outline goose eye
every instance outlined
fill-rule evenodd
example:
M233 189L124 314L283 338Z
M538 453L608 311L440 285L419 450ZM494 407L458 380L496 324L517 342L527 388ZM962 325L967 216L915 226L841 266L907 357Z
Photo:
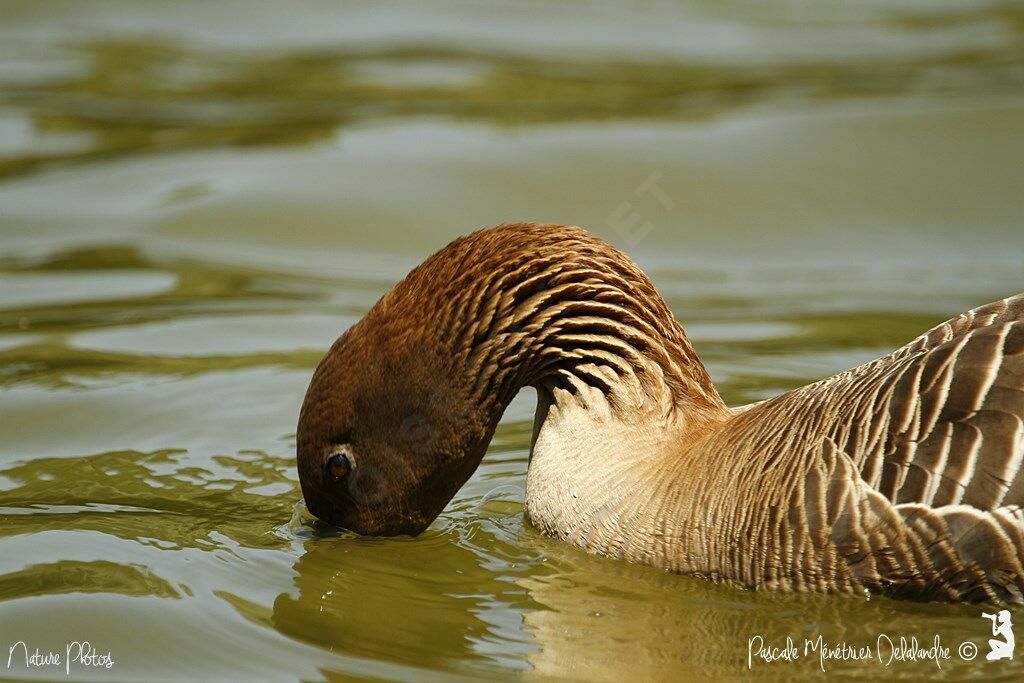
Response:
M335 453L327 460L327 473L330 480L337 482L346 476L351 469L351 464L345 453Z

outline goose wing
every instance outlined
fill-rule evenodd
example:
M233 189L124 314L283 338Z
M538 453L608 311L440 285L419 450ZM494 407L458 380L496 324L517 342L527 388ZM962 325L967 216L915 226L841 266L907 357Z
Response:
M865 483L895 504L915 503L933 507L962 504L986 511L1009 505L1024 505L1024 332L1024 293L980 307L942 323L892 354L807 388L824 424L828 438L850 457Z
M862 585L897 596L930 599L1024 603L1024 471L1024 293L976 309L941 324L886 357L806 388L826 434L819 456L808 473L802 498L811 528L825 529L850 571ZM831 494L827 500L813 492L825 490Z
M703 452L724 454L717 468L703 468L705 492L696 498L693 515L703 528L724 528L731 538L746 536L758 554L729 555L738 544L730 542L707 563L711 570L757 585L855 589L860 588L902 597L979 602L991 601L1024 604L1024 381L1024 294L975 309L936 327L888 356L737 412L733 420L698 445Z

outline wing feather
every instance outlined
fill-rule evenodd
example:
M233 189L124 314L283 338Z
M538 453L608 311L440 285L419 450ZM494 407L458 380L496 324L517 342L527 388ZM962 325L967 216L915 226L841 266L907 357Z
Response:
M806 399L842 406L838 412L822 405L817 412L832 414L826 433L852 459L866 483L896 504L919 503L935 507L962 503L987 512L1006 505L1024 505L1024 328L1024 293L974 310L939 325L892 354L810 387ZM873 431L883 438L862 438ZM891 392L878 389L891 385Z

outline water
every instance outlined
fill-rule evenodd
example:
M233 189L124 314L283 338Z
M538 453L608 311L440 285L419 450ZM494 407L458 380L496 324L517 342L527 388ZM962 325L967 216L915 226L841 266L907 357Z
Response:
M46 654L83 638L114 659L112 668L25 666L21 653L0 658L0 678L76 680L607 679L743 678L750 638L760 635L773 646L814 637L875 647L881 634L950 647L950 659L934 662L829 661L827 671L850 678L870 676L1021 679L1024 664L984 661L988 630L979 608L861 598L752 593L581 554L525 527L521 513L534 396L526 391L512 405L481 468L420 539L356 539L321 528L304 515L293 465L296 415L310 373L328 344L420 259L461 232L526 218L582 224L624 249L653 275L731 405L758 400L878 356L955 313L1023 290L1024 7L998 2L828 4L779 0L754 7L708 2L327 3L308 0L283 7L263 2L3 2L0 18L0 654L19 641ZM820 663L813 654L793 662L753 662L754 672L780 681L815 677ZM964 640L978 644L983 656L966 663L957 651Z

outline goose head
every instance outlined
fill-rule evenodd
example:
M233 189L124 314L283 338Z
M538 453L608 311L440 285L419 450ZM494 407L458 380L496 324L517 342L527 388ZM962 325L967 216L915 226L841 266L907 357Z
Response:
M428 339L430 317L420 318L395 307L379 304L365 318L344 333L331 348L315 372L303 401L297 434L298 467L303 495L309 510L321 520L364 535L388 536L420 533L430 524L470 475L486 450L491 433L482 422L479 406L473 404L452 360L439 354L437 345Z
M581 229L554 225L514 224L481 231L453 242L415 269L333 344L315 371L305 397L297 430L298 473L308 510L322 520L365 535L419 534L433 521L477 467L509 402L525 385L537 388L541 407L572 403L578 410L587 395L603 402L603 414L640 404L664 414L682 406L689 416L700 415L700 406L723 406L675 320L647 278L626 256ZM657 400L644 396L645 386Z

